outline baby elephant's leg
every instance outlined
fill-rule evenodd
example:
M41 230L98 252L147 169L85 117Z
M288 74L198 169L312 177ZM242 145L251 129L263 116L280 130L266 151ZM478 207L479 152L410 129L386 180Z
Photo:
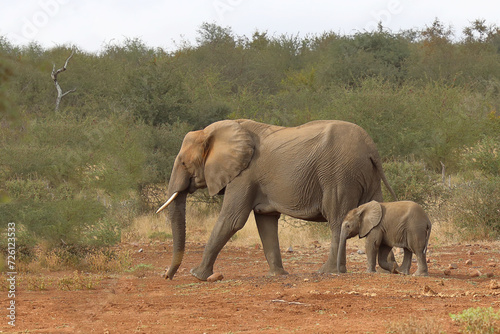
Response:
M418 267L416 273L415 271L414 276L428 276L428 269L427 264L426 255L424 251L420 251L416 253Z
M384 244L381 244L379 248L378 257L378 263L381 268L393 273L398 266L394 256L394 253L392 251L392 247L388 246Z
M401 265L398 269L398 271L406 275L409 275L412 261L412 258L413 252L406 248L404 248L404 256L403 261Z

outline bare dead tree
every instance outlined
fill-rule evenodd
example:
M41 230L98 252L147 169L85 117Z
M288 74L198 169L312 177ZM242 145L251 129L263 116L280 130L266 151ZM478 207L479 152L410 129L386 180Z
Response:
M57 70L55 69L56 65L54 63L53 65L53 69L51 74L51 78L53 79L57 92L57 94L55 110L58 111L60 103L62 98L70 93L75 92L76 88L70 90L63 93L62 89L59 84L57 80L57 77L59 73L66 71L69 60L71 59L74 54L74 50L73 50L70 56L67 58L63 67Z

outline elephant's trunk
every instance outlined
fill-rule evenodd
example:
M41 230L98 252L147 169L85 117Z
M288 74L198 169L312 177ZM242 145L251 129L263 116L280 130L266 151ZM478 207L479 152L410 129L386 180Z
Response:
M185 248L186 228L186 204L187 190L179 193L173 201L168 208L167 217L171 224L173 240L173 253L171 265L167 271L166 278L172 279L173 278L181 263L183 258Z
M347 234L343 229L341 232L338 251L337 258L337 269L339 273L344 273L347 271L346 268L346 246Z

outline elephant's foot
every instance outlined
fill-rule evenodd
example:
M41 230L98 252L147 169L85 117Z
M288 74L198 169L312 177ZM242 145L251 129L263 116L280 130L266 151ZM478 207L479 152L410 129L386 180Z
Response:
M288 275L289 273L285 270L282 268L277 268L269 271L269 275L271 276L275 276Z
M418 276L425 277L429 276L427 271L421 271L417 270L413 275L414 276Z
M409 275L410 271L408 268L404 268L401 266L399 266L396 270L397 272L405 275Z
M328 263L323 264L321 268L320 268L318 272L321 273L329 273L338 274L340 269L340 273L345 273L347 272L346 267L345 265L340 265L339 270L337 270L337 266L332 265L327 262Z
M213 274L213 270L200 268L201 267L198 267L191 269L190 272L193 276L202 281L206 281L208 277L209 277Z

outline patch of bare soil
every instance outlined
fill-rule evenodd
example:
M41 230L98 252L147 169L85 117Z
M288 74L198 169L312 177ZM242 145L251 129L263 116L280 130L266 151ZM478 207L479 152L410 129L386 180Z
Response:
M196 243L187 243L184 261L181 268L173 280L164 280L159 275L170 262L172 244L162 243L133 245L125 244L120 247L132 250L134 267L142 263L147 270L121 274L105 274L96 286L89 290L66 291L53 284L46 289L28 288L29 275L19 275L19 284L16 296L16 328L9 327L5 316L0 326L2 332L37 333L280 333L286 332L307 333L386 333L390 323L401 323L413 316L414 327L420 322L433 322L437 328L450 333L459 332L459 326L453 323L449 315L471 307L492 307L497 311L500 307L500 269L499 242L436 247L431 245L428 253L430 277L417 277L394 274L366 274L366 256L358 253L356 248L348 248L348 273L341 275L315 273L328 256L328 245L312 244L308 247L295 247L292 252L283 252L284 265L291 275L278 277L267 277L268 267L262 250L257 247L236 247L229 244L222 251L216 263L216 271L225 275L222 280L211 283L197 281L188 271L200 261L204 246ZM1 297L4 313L9 301L5 291ZM62 273L45 273L47 279L61 277ZM412 271L416 271L416 263L412 263Z

